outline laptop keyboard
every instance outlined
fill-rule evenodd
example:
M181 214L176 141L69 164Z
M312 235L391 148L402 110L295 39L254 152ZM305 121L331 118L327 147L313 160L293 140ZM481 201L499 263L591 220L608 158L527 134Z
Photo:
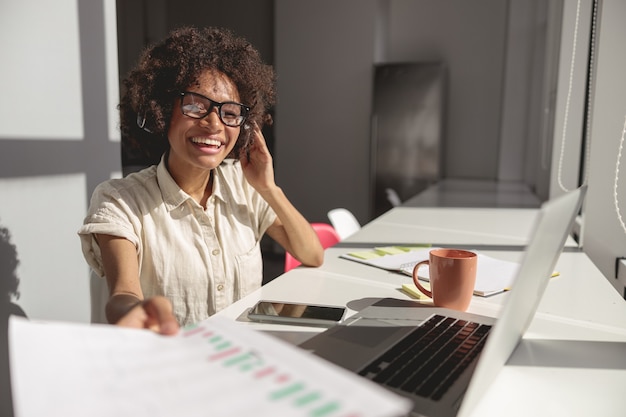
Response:
M439 400L477 356L483 347L491 326L439 315L434 315L413 331L392 348L365 368L359 374L380 384L424 397Z

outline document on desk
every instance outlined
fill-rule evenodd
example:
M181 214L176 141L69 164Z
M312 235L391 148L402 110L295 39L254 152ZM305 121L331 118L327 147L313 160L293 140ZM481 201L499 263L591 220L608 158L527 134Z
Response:
M418 262L429 259L429 252L437 248L399 247L387 247L385 248L375 248L371 250L351 252L339 256L343 258L390 271L398 272L412 277L413 268ZM488 296L503 292L511 288L519 267L519 263L494 258L475 251L478 256L477 275L474 294L478 296ZM419 278L425 281L429 281L428 266L420 267Z
M230 416L387 417L406 415L413 406L408 401L372 383L285 342L225 318L213 317L195 326L185 328L174 337L160 336L146 330L136 330L107 325L32 321L14 316L10 318L9 345L15 417L122 416L143 417Z

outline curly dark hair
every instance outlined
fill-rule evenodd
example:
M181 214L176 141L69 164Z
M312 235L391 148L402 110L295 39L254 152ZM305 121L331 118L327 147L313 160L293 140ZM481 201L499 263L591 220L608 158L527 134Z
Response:
M259 52L245 39L237 36L227 29L211 27L205 28L183 27L173 30L166 39L143 52L137 66L128 75L123 84L124 92L119 106L120 114L121 133L130 150L142 152L150 163L157 163L163 153L169 149L167 136L175 99L180 93L197 83L200 75L208 69L217 70L227 75L237 87L242 103L251 107L247 120L255 122L261 127L273 123L268 111L276 103L275 74L272 67L263 63ZM230 157L238 158L242 149L249 146L249 133L243 127Z
M16 246L11 241L11 235L9 230L5 227L0 227L0 299L13 296L19 297L18 287L19 285L19 279L17 273L17 269L19 262Z

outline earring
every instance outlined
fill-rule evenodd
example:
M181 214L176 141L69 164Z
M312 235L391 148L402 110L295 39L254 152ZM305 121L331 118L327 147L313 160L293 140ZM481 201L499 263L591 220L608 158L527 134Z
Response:
M143 116L142 116L138 114L137 116L137 120L136 121L139 128L149 133L152 133L152 131L145 127L146 121L145 115Z

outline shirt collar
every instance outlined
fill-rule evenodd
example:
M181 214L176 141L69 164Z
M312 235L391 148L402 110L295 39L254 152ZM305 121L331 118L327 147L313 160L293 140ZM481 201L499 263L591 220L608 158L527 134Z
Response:
M169 211L175 209L185 202L186 200L191 198L188 194L183 191L174 180L166 167L165 158L165 154L157 166L157 179L164 203Z
M190 199L193 203L198 204L195 200L179 187L179 186L172 177L166 167L165 159L166 155L163 155L157 167L157 179L164 203L169 211L174 210L186 201ZM225 201L224 196L224 185L222 176L219 167L213 170L213 190L212 195L220 200Z

